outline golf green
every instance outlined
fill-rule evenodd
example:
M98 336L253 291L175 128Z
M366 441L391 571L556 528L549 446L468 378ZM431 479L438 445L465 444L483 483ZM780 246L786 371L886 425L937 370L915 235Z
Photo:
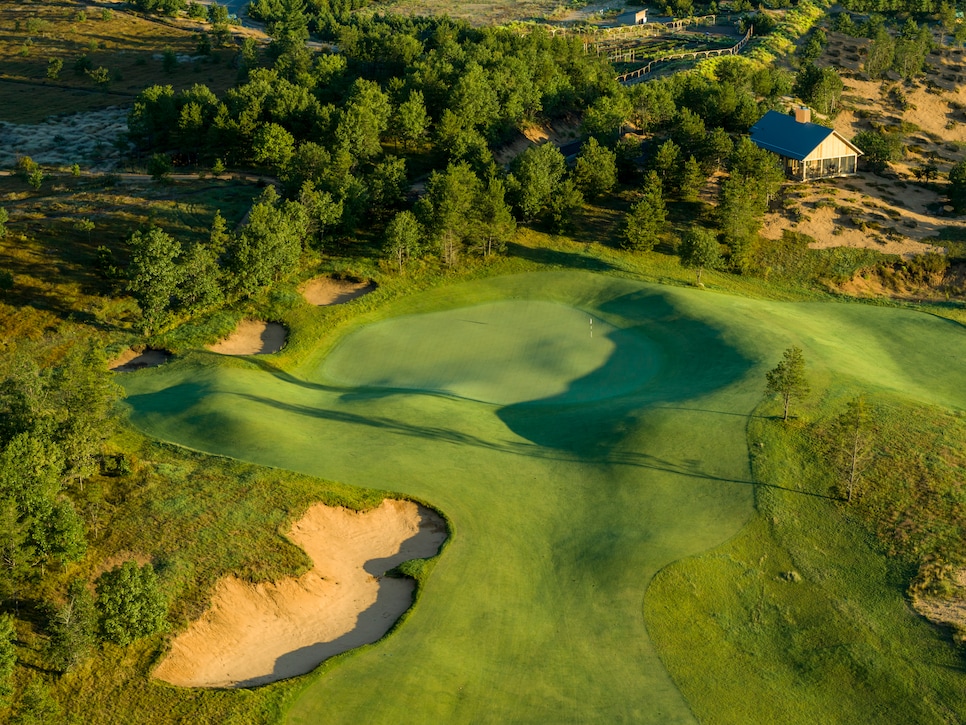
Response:
M670 289L588 273L560 272L497 278L431 292L380 311L379 318L348 333L326 357L287 372L257 361L193 364L192 359L124 378L134 424L156 437L204 450L419 497L442 510L453 523L454 538L431 575L418 606L397 633L312 681L289 713L292 722L691 722L692 713L656 657L643 622L642 603L648 583L661 566L720 544L740 530L754 510L744 426L763 393L763 373L789 344L800 344L818 380L843 377L961 406L966 402L966 377L956 364L966 352L966 337L954 324L915 313L855 306L759 302L694 290Z

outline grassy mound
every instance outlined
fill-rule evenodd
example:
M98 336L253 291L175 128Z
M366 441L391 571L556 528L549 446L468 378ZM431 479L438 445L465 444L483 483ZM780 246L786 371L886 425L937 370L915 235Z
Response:
M259 361L219 360L198 356L124 379L134 423L154 437L361 486L397 491L430 501L448 515L456 533L405 625L385 643L330 661L295 704L290 717L294 722L413 720L473 721L540 720L686 722L710 712L692 704L703 696L699 671L692 682L672 665L690 705L667 675L648 634L654 631L663 656L693 637L671 626L674 611L692 611L706 623L714 612L714 592L675 577L671 563L708 550L732 538L752 516L754 484L746 437L764 388L764 373L790 343L803 346L818 393L855 389L891 391L926 402L966 407L966 374L954 363L966 354L966 337L954 323L902 310L828 304L763 302L693 290L664 288L592 274L560 272L482 280L428 292L370 312L359 321L373 324L343 338L327 359L321 352L286 371ZM902 601L893 596L881 605L895 624L867 635L868 646L888 649L887 636L902 644L918 636L914 618L896 615ZM793 477L770 483L797 500L800 483ZM658 586L647 598L647 626L641 610L648 583L664 568ZM941 656L919 665L918 678L944 667ZM832 674L843 660L838 651L827 652L826 670ZM892 682L859 676L872 693ZM784 711L791 712L796 689L789 687Z

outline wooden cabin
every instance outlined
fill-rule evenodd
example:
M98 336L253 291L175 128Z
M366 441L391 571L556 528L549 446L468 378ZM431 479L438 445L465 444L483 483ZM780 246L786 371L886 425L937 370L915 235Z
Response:
M757 146L777 154L781 159L787 177L800 182L823 178L854 175L857 171L857 158L863 152L834 129L812 123L810 109L797 106L791 115L769 110L750 130L751 139Z

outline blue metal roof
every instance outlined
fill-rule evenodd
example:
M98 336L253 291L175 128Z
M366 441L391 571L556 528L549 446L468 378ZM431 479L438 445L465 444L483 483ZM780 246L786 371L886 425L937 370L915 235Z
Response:
M834 133L833 129L813 123L799 123L793 116L769 110L750 130L751 140L760 147L791 159L803 160L820 144L829 136Z

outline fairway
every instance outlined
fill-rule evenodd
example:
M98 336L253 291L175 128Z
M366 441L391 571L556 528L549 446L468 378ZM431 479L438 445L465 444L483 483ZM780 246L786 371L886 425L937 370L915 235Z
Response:
M291 722L692 722L692 713L654 652L642 619L645 590L655 573L671 562L711 548L735 535L754 513L745 431L749 415L763 396L764 374L789 344L801 345L819 384L848 379L859 385L898 391L924 401L966 408L966 337L954 323L906 311L832 304L762 302L696 290L665 288L593 274L559 272L497 278L436 290L380 310L342 338L328 355L291 371L203 355L124 378L134 424L156 437L196 448L359 485L398 491L427 501L448 516L455 532L410 618L390 639L343 661L307 686L290 713Z

